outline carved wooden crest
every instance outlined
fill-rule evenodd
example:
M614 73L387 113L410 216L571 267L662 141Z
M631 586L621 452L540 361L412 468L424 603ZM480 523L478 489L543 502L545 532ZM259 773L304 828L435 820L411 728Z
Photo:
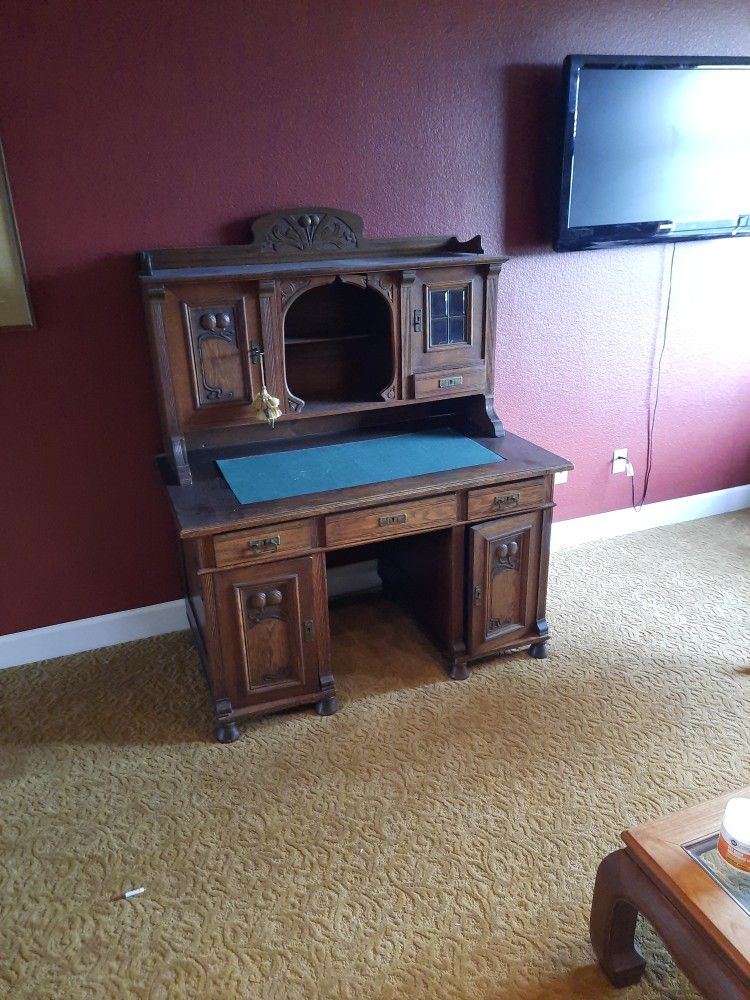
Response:
M363 224L360 216L336 209L316 208L302 208L261 216L252 223L252 245L262 254L285 256L297 254L320 254L350 252L357 249L361 239Z

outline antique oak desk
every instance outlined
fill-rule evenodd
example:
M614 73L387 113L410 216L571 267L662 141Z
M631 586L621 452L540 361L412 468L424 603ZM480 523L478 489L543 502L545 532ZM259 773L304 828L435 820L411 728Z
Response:
M554 475L570 463L504 431L493 405L497 280L504 258L484 256L479 237L465 244L454 238L379 241L363 239L361 218L336 209L302 208L255 219L249 245L150 251L139 254L139 269L158 385L165 451L160 460L179 532L187 609L215 708L216 737L225 743L238 738L237 719L311 702L324 715L337 710L330 661L326 565L375 557L385 591L408 605L447 653L452 679L467 678L469 662L509 648L527 647L534 658L547 656L546 590ZM223 472L239 467L249 494L233 493Z

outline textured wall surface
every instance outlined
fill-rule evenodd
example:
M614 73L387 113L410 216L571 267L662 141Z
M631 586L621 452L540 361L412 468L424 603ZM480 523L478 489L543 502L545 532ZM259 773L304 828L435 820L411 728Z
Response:
M610 478L607 462L613 447L627 446L642 473L650 370L664 312L667 250L652 247L558 256L549 249L550 188L549 129L555 118L560 63L566 53L579 51L744 54L750 49L750 11L745 0L697 0L693 3L558 0L474 2L189 2L5 0L0 44L0 124L39 327L35 333L0 333L3 388L0 399L5 465L2 633L171 599L179 594L170 519L151 458L159 446L158 417L131 254L141 247L238 241L250 215L298 202L342 205L364 216L369 236L481 232L489 249L503 249L514 257L501 278L498 390L499 410L508 427L572 458L578 468L560 494L558 516L569 517L623 507L630 501L626 477ZM738 485L748 480L748 326L745 316L750 239L679 246L650 497L655 500Z

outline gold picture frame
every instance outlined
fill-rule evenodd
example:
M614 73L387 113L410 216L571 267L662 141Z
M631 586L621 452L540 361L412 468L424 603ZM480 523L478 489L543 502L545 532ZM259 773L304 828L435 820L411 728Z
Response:
M6 165L1 142L0 143L0 328L25 329L34 329L36 325L29 296L28 282L12 200Z

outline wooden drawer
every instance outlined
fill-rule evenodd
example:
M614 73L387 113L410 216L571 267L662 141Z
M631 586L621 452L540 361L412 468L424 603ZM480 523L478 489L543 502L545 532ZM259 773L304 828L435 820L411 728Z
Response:
M504 513L513 513L523 510L532 509L541 505L546 501L546 487L544 477L520 482L506 483L493 487L470 490L468 494L468 520L478 520L497 516Z
M275 525L269 525L244 531L232 532L217 535L214 542L216 565L221 567L246 562L261 561L265 558L292 556L304 553L314 547L313 522L308 519Z
M461 368L418 373L414 375L414 399L430 398L475 392L484 390L486 381L486 372L483 368Z
M327 517L325 522L326 542L328 548L350 545L354 543L422 532L452 525L457 519L457 506L456 495L444 496L383 506Z

